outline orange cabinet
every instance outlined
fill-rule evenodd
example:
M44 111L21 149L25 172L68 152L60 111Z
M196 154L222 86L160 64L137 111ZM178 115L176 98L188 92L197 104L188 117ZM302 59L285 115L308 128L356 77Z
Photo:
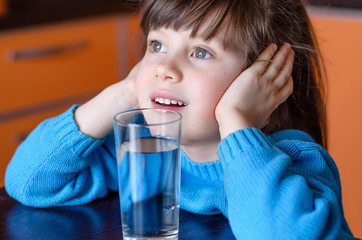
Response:
M6 14L7 10L7 4L6 0L0 0L0 16L2 16Z
M142 43L139 32L134 30L133 24L137 21L137 15L123 15L121 16L111 16L80 20L5 32L0 32L0 130L1 134L0 155L0 188L4 183L4 175L6 167L19 142L41 121L48 117L56 115L62 112L73 104L82 103L93 96L107 86L125 77L130 69L136 62L140 53L139 48L143 45L134 46L130 48L129 45L138 42Z
M310 8L310 14L325 60L328 79L328 87L327 114L329 151L338 166L342 183L342 193L345 215L354 234L358 237L362 238L362 180L361 176L362 170L362 60L362 10L336 10L317 8Z

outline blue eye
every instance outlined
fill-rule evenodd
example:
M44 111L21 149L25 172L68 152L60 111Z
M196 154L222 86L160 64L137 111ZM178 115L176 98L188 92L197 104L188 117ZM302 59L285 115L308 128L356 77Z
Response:
M212 54L210 53L206 50L202 48L198 47L193 53L193 57L201 59L207 59L212 57Z
M151 44L151 48L153 52L165 52L166 50L162 43L161 43L157 41L151 41L150 46Z

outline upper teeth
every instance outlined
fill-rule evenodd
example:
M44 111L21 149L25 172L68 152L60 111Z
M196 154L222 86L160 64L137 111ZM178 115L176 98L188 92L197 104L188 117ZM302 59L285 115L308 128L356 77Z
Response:
M169 105L173 104L172 105L184 106L188 105L186 103L179 101L168 99L166 98L156 97L154 101L161 104Z

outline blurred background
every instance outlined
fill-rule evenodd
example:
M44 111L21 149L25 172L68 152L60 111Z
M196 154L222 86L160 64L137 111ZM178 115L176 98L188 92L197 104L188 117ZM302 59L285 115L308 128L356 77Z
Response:
M88 100L107 86L124 78L132 67L142 57L143 45L143 37L138 27L139 21L137 10L137 0L0 0L0 183L0 187L4 187L4 176L6 167L18 145L40 121L59 114L74 104L80 104ZM362 0L309 0L307 4L308 12L312 20L325 61L328 78L327 93L327 108L329 143L328 150L336 162L341 176L343 201L346 217L355 236L362 237L362 145Z

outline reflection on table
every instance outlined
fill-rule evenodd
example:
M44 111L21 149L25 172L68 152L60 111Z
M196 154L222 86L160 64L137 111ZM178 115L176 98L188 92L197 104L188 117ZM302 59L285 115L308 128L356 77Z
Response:
M97 200L89 204L81 206L59 207L40 209L27 207L22 205L9 197L6 193L5 188L0 188L0 233L1 239L5 240L9 239L13 240L24 239L30 240L35 239L39 240L44 239L122 239L121 225L118 192L110 192L108 196L102 199ZM189 240L198 239L206 239L210 240L217 239L235 239L232 233L227 219L222 215L213 215L207 216L194 214L181 210L180 215L180 221L179 240L185 239Z

